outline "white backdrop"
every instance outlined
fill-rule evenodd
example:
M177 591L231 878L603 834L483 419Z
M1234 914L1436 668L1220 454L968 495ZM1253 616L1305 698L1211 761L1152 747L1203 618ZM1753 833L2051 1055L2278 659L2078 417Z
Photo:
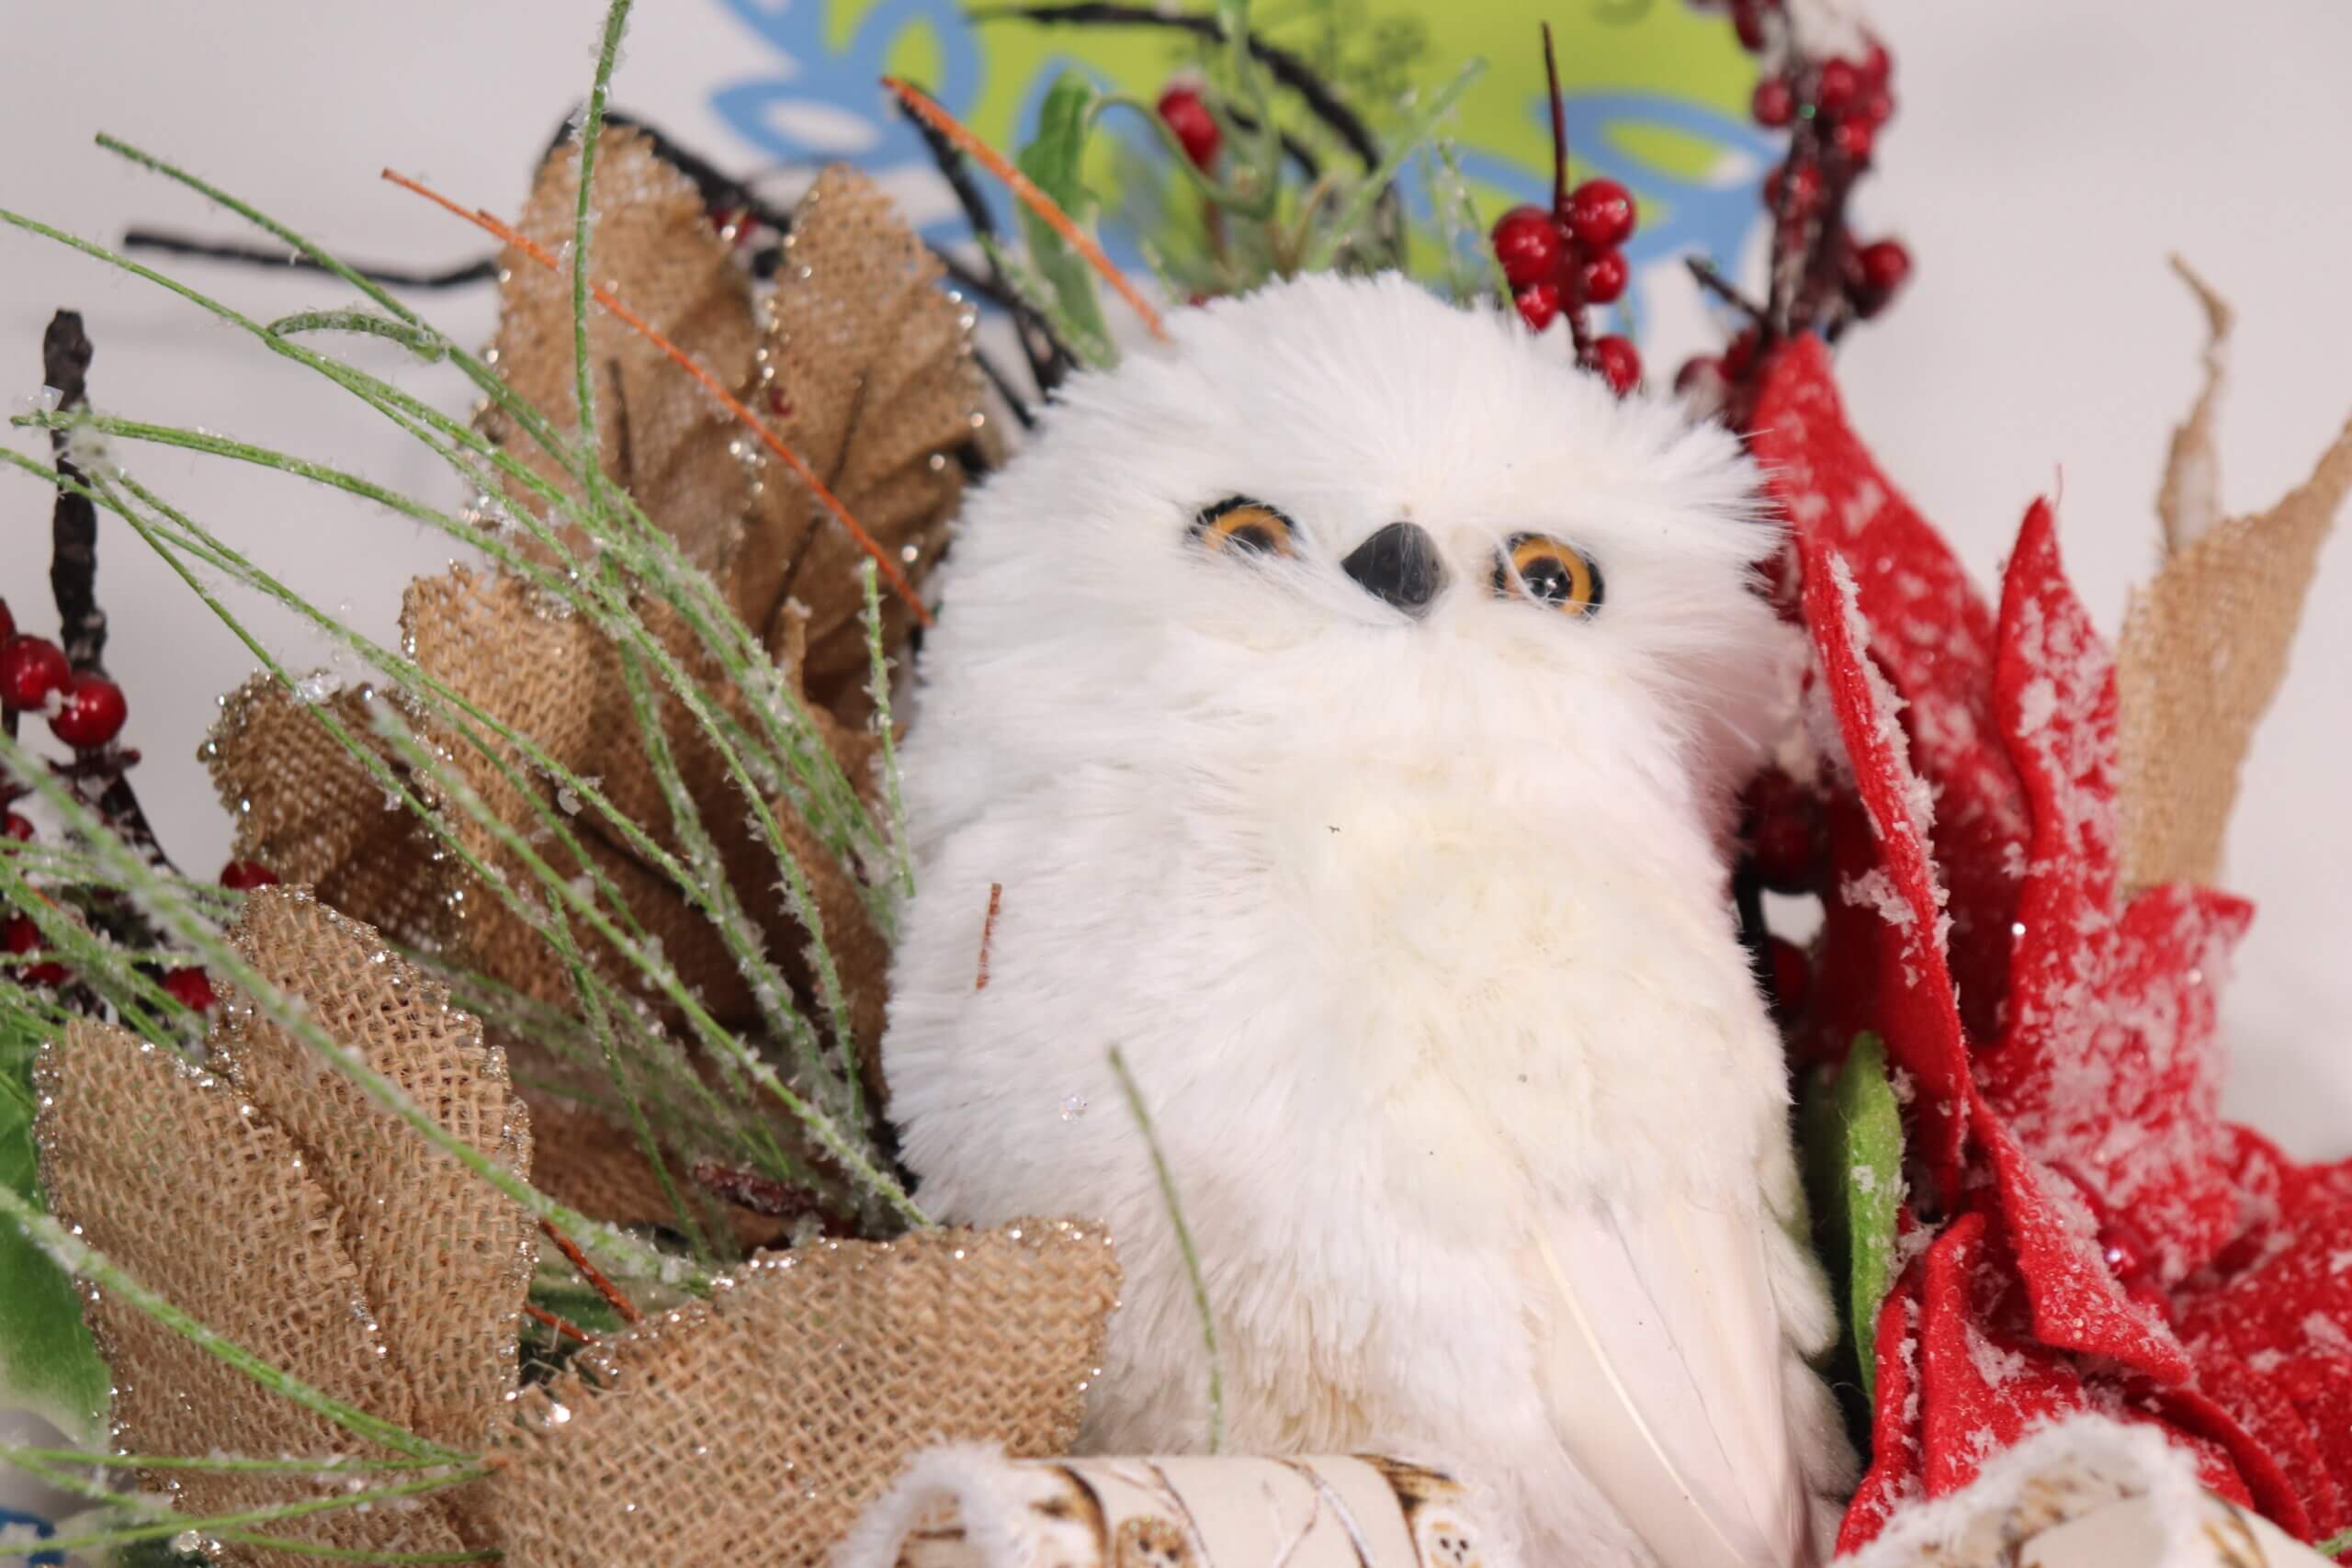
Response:
M2064 483L2064 539L2075 577L2111 630L2127 584L2151 562L2153 497L2166 434L2193 394L2200 322L2163 258L2184 250L2240 308L2236 391L2223 416L2225 496L2235 508L2267 504L2296 479L2352 406L2352 8L2339 0L2261 0L2223 9L2197 0L1972 0L1967 6L1889 0L1877 19L1895 49L1903 106L1867 197L1871 223L1908 239L1920 269L1897 310L1849 342L1843 373L1860 423L1892 470L1988 581L2030 498ZM89 146L101 128L183 161L350 256L432 266L481 254L476 235L375 178L389 162L467 199L512 211L537 149L589 78L596 0L410 0L393 8L266 0L207 7L81 0L11 6L0 73L0 203L106 241L139 220L228 236L235 221ZM2262 906L2226 1009L2238 1058L2231 1104L2304 1156L2351 1154L2352 819L2341 807L2352 640L2352 546L2327 554L2291 682L2257 750L2232 848L2230 882ZM93 387L109 408L313 454L429 496L447 493L429 459L310 378L154 289L26 235L0 231L0 390L20 410L38 389L40 328L53 305L83 309L98 348ZM195 870L218 864L227 829L192 758L219 694L248 672L250 657L109 519L101 591L116 619L110 661L133 698L130 737L150 753L136 779L166 842ZM368 631L390 632L401 582L447 554L415 525L257 470L142 451L141 475L325 605L349 604ZM715 0L650 0L640 6L616 96L727 164L753 157L705 107L711 83L740 73L748 41ZM0 481L0 592L46 624L46 497L28 482ZM173 263L175 270L264 319L334 297L317 277ZM486 336L492 300L481 288L428 302L448 326ZM409 384L457 408L464 391L454 375L401 371ZM263 633L311 658L298 628L263 608Z

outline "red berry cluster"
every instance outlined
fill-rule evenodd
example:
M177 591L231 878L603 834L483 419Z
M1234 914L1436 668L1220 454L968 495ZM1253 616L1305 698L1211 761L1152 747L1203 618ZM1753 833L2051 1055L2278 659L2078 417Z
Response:
M1834 341L1847 324L1882 312L1907 281L1912 265L1908 250L1891 238L1860 243L1847 230L1847 206L1852 186L1872 163L1878 134L1894 114L1893 62L1883 44L1866 36L1851 58L1807 56L1782 0L1727 0L1731 19L1742 45L1759 57L1761 75L1751 98L1751 115L1761 127L1791 131L1786 156L1762 184L1762 201L1773 219L1769 295L1761 306L1746 300L1711 268L1693 263L1702 283L1742 310L1753 322L1720 355L1686 361L1675 378L1678 390L1737 423L1752 389L1747 378L1767 357L1761 350L1793 333L1815 330Z
M1643 366L1632 342L1620 335L1589 336L1582 315L1586 306L1611 304L1623 296L1630 276L1622 247L1636 230L1634 197L1622 184L1595 177L1568 189L1564 110L1548 24L1544 35L1554 140L1554 197L1550 209L1530 203L1504 212L1491 230L1491 243L1521 317L1538 333L1565 316L1580 363L1600 373L1621 398L1639 386Z
M10 717L25 712L42 712L56 737L81 751L104 748L120 732L127 717L127 701L119 685L96 671L73 670L64 652L51 639L17 633L14 618L5 602L0 602L0 705Z
M1205 172L1215 163L1221 145L1221 129L1196 87L1180 83L1168 87L1158 101L1157 109L1164 124L1176 138L1193 164Z

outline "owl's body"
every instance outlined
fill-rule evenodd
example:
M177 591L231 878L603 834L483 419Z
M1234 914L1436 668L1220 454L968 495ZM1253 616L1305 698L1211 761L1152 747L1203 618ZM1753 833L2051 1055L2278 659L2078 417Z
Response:
M1770 544L1731 442L1648 403L1622 404L1510 325L1454 311L1401 282L1319 279L1184 315L1174 355L1076 382L1046 434L971 503L958 536L905 768L920 880L898 959L884 1065L922 1202L956 1221L1087 1213L1111 1226L1127 1278L1106 1368L1090 1393L1089 1445L1130 1453L1198 1448L1207 1430L1206 1352L1166 1206L1107 1056L1119 1047L1150 1110L1204 1266L1223 1350L1229 1446L1259 1452L1352 1451L1384 1444L1444 1458L1515 1499L1530 1562L1798 1562L1806 1496L1838 1485L1834 1419L1800 1358L1826 1341L1831 1316L1804 1249L1781 1229L1794 1202L1781 1055L1736 938L1722 852L1728 797L1781 705L1786 648L1747 575ZM1690 1537L1623 1449L1645 1447L1706 1517ZM1002 885L979 987L990 885Z

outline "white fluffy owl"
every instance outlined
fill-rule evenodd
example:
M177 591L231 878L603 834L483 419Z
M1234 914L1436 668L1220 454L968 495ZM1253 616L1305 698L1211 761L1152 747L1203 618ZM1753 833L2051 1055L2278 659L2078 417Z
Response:
M1404 280L1313 277L1177 316L1171 350L1072 381L1044 434L971 501L956 539L904 769L920 886L906 918L883 1054L905 1158L932 1213L961 1223L1073 1212L1110 1224L1126 1275L1107 1365L1089 1393L1088 1446L1135 1454L1198 1449L1208 1430L1204 1339L1166 1204L1108 1056L1118 1046L1150 1111L1200 1257L1223 1350L1229 1447L1261 1453L1403 1450L1441 1456L1509 1500L1528 1564L1790 1565L1815 1557L1815 1506L1849 1481L1831 1402L1804 1362L1831 1339L1834 1320L1799 1225L1781 1050L1738 942L1725 883L1729 802L1782 712L1790 650L1751 578L1774 542L1733 438L1643 398L1623 401L1510 321L1455 310Z

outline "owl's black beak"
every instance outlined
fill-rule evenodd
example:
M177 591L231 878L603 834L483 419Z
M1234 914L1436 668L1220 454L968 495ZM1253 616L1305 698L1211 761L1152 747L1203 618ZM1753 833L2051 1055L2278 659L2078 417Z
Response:
M1342 561L1343 571L1362 587L1388 604L1417 616L1425 613L1442 584L1443 569L1433 541L1426 530L1413 523L1399 521L1384 526L1366 539Z

